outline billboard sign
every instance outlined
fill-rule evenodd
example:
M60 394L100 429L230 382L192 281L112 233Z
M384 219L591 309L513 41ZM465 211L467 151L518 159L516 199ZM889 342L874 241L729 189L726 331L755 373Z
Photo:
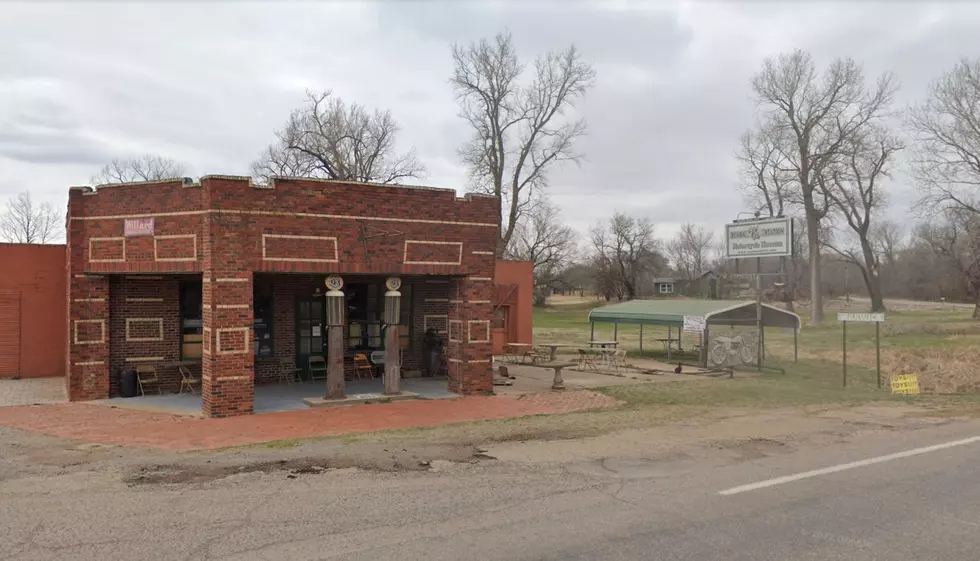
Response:
M789 218L768 218L766 219L749 220L727 224L725 228L726 257L729 259L792 256L792 225Z

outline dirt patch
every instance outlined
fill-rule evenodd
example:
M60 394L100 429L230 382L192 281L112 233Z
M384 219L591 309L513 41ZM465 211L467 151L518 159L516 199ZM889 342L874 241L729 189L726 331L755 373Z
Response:
M787 453L792 452L795 448L782 441L765 438L750 438L748 439L716 442L711 446L717 449L728 450L734 452L738 455L737 461L748 461L758 459L780 453Z
M282 458L283 451L258 454L259 458L250 460L247 455L239 459L216 456L208 460L206 455L195 461L165 464L156 464L139 467L132 471L123 479L128 486L185 484L200 484L245 474L282 474L291 479L300 476L316 475L346 470L354 470L390 473L428 471L435 465L493 459L484 449L475 447L441 447L433 450L380 448L369 445L351 447L348 452L325 455ZM280 459L266 459L269 454L279 455Z

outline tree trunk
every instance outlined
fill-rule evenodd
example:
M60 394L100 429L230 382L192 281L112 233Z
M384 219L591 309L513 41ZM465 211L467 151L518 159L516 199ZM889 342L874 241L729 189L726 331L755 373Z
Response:
M972 319L976 320L980 320L980 292L975 289L974 294L975 306L972 315Z
M881 281L880 276L875 265L875 260L870 243L866 238L861 240L862 250L865 265L862 269L862 273L871 302L871 312L884 312L885 308L881 286Z
M823 320L822 277L818 226L819 222L816 212L808 209L806 213L808 243L809 245L811 303L811 324L820 324Z

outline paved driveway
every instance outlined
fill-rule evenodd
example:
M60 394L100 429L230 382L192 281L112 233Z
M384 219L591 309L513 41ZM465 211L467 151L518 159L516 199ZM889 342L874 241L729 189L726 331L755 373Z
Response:
M58 377L51 378L15 379L0 379L0 407L15 406L49 403L60 403L66 401L64 378Z

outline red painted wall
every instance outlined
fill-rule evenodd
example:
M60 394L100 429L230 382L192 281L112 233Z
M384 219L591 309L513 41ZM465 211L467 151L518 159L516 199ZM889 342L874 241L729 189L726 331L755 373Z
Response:
M533 343L533 263L525 261L514 261L496 260L494 275L496 294L494 306L506 306L508 310L508 324L505 329L494 329L494 354L502 354L504 343Z
M20 298L20 345L18 376L25 378L65 376L66 337L64 319L67 314L65 274L66 256L64 245L5 244L0 244L0 260L4 265L4 271L0 278L0 291L6 299ZM5 376L11 374L10 368L4 368Z

